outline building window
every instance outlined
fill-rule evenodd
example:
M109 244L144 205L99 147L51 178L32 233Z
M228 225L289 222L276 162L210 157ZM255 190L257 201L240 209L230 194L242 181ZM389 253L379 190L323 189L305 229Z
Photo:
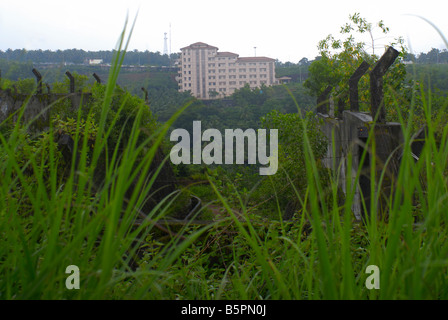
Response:
M241 68L240 67L239 72L246 72L246 69L245 68Z
M256 72L256 68L251 68L250 67L249 72Z

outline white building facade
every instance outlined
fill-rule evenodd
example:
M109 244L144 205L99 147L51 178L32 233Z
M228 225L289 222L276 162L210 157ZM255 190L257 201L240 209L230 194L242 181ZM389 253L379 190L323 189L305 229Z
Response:
M222 98L231 95L234 91L243 87L247 84L252 88L262 87L262 85L269 86L279 83L275 77L275 60L267 57L241 57L237 54L229 52L218 52L218 48L201 42L197 42L181 49L181 54L179 64L179 68L178 83L180 92L191 91L192 95L200 99L205 99Z

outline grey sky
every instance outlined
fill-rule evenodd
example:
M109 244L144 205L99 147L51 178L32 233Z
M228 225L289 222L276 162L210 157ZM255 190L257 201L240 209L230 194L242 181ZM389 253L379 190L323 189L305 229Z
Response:
M445 48L442 40L435 30L424 21L408 14L419 15L431 21L448 37L448 19L446 19L446 7L441 0L413 1L360 1L342 0L338 1L246 0L190 0L145 1L141 0L78 0L74 1L58 0L1 0L0 5L0 50L13 49L60 49L109 50L114 48L128 12L131 23L138 11L136 26L131 40L130 49L157 51L163 52L164 32L171 33L168 45L172 52L178 52L180 48L199 41L208 43L217 47L222 51L229 51L237 53L241 56L254 56L254 46L258 56L266 56L284 61L298 62L303 56L312 59L317 55L317 43L329 34L338 35L341 26L347 22L349 14L357 12L374 24L382 19L390 29L392 36L402 36L408 41L413 52L427 52L433 47L441 49ZM376 40L377 47L387 43L393 38ZM375 36L382 37L377 32Z

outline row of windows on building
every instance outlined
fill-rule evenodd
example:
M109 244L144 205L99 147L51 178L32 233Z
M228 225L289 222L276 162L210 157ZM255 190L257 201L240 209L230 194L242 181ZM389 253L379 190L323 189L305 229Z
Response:
M230 75L229 74L228 79L237 79L237 76L235 75ZM227 76L223 75L221 76L219 76L218 79L221 80L227 79ZM259 78L267 79L267 75L265 74L261 74L263 75L259 75ZM241 79L246 79L247 77L247 75L239 75L238 78ZM257 77L257 75L249 75L248 79L249 78L252 79L256 79ZM213 80L216 79L216 76L209 76L208 78L209 80ZM184 81L191 81L191 77L184 77Z
M244 84L248 83L252 85L257 85L258 83L258 81L239 81L239 85L246 85ZM228 84L231 85L236 85L237 83L237 81L229 81ZM219 82L219 85L222 86L226 86L227 84L227 82ZM213 86L216 85L216 82L208 82L209 86ZM266 84L266 81L260 80L260 84Z
M237 71L236 67L231 69L228 69L228 72L231 73L236 73ZM266 72L267 70L267 68L258 68L258 72ZM248 68L249 72L257 72L257 68ZM238 72L245 72L248 70L245 68L240 68L239 67ZM218 69L218 72L221 73L225 73L227 69ZM208 72L209 73L216 73L216 69L209 69ZM185 64L182 68L187 69L187 67ZM209 68L213 67L215 67L210 65L209 64ZM188 65L188 68L191 68L191 65ZM187 71L184 71L184 75L185 73Z
M191 55L191 50L187 49L186 51L185 49L184 56ZM209 50L208 53L209 55L213 55L216 54L216 51L212 50Z
M249 72L253 72L255 73L257 72L257 68L249 68ZM258 72L265 72L268 70L265 68L260 68L259 67ZM231 73L236 73L237 69L228 69L228 72ZM210 69L209 68L208 73L216 73L216 69ZM218 73L225 73L226 71L226 69L218 69ZM242 68L238 69L238 72L246 72L246 70L245 68Z
M245 84L256 85L261 84L259 85L265 84L265 86L267 82L263 80L260 80L259 84L258 81L239 81L238 83L240 86L244 86ZM228 84L229 86L236 85L237 85L237 82L238 81L229 81ZM191 83L184 83L184 88L190 87L192 86ZM227 82L219 82L219 86L227 86ZM216 86L216 82L209 82L208 85L211 86L215 86ZM210 91L216 91L216 88L212 88L212 87L210 89ZM236 88L231 88L232 91L232 89L236 90ZM219 88L222 89L226 89L224 88Z
M244 86L246 83L251 85L266 84L266 81L262 80L261 79L259 84L258 81L239 81L238 83L240 86ZM238 81L229 81L229 86L236 86L237 82ZM226 81L222 81L218 83L221 86L227 86L227 82ZM184 88L190 87L191 89L191 83L184 83ZM216 82L209 82L208 85L211 86L216 86ZM210 89L211 91L215 91L217 89L211 87ZM231 89L235 89L236 91L236 88L229 88ZM219 88L222 89L226 89L224 88Z

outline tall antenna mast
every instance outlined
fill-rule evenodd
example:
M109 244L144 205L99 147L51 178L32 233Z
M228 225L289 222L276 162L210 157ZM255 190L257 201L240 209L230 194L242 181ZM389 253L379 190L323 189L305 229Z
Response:
M258 47L254 47L254 52L256 58L256 48Z
M168 54L167 43L167 34L165 31L164 36L164 44L163 55L167 55Z
M171 49L171 37L172 39L171 34L171 22L169 25L169 56L171 57L172 52Z
M171 49L171 22L169 25L169 58L170 68L172 67L171 52L172 54Z

